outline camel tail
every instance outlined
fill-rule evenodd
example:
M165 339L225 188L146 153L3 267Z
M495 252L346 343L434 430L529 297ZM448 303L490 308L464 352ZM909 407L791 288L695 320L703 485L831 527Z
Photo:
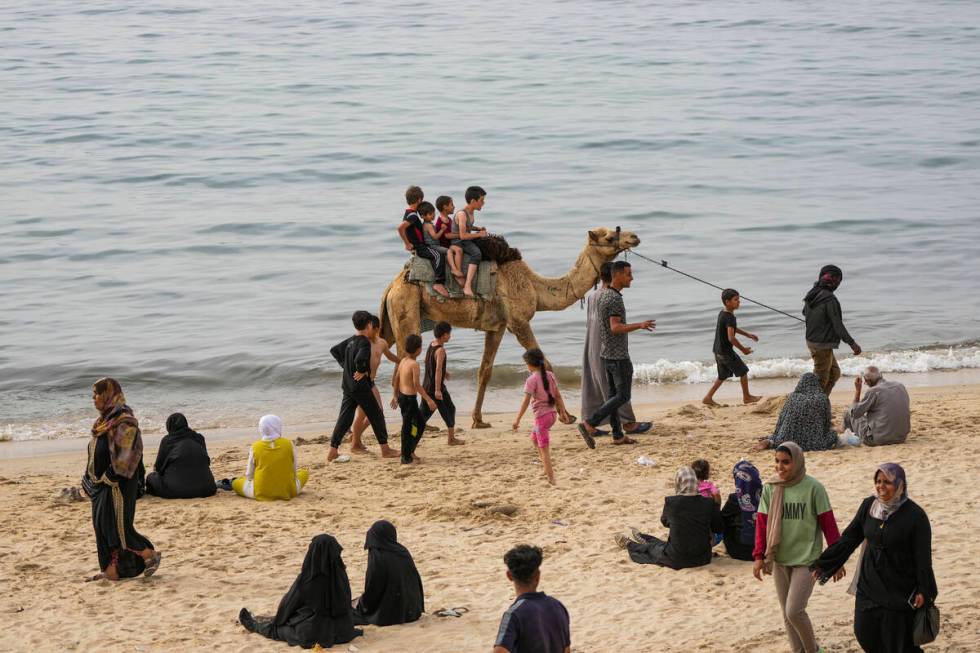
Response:
M378 313L381 325L380 337L390 344L393 344L394 334L389 317L387 305L387 298L392 286L395 283L391 281L384 291L381 300L381 304Z

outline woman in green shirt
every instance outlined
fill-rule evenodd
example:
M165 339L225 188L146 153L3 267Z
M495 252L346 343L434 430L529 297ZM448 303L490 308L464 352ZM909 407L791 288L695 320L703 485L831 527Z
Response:
M753 574L761 582L763 574L773 576L778 598L793 653L817 653L819 649L806 608L814 583L809 567L821 555L822 537L832 546L840 537L828 496L822 484L806 473L803 450L795 442L785 442L775 448L775 476L764 485L757 515ZM834 576L835 582L845 574L842 567Z

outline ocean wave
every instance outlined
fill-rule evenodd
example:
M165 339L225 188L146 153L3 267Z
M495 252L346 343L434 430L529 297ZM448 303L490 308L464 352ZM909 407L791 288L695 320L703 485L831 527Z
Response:
M918 350L905 350L886 352L866 353L859 357L840 358L838 362L844 376L857 376L866 366L875 365L884 373L919 373L965 369L980 368L980 347L950 347L942 349ZM634 365L634 377L641 382L651 384L682 383L708 383L717 378L715 363L702 361L673 361L662 359L654 363L642 363ZM749 377L759 379L784 378L795 378L812 369L812 361L808 358L791 358L787 357L745 361L749 367Z

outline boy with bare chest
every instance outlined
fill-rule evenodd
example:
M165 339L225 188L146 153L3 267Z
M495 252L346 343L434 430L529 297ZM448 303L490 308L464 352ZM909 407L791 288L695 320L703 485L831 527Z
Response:
M401 463L406 464L418 464L422 460L413 453L424 433L425 421L418 403L419 394L433 413L437 408L436 404L420 382L420 370L417 359L421 351L422 339L418 334L412 334L407 337L405 345L405 355L400 361L392 378L393 394L391 402L392 409L397 405L400 409L402 417L401 442Z

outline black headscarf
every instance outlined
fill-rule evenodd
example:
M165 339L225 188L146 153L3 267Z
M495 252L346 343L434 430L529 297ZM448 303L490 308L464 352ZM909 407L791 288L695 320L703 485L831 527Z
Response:
M374 523L366 535L365 548L369 551L364 590L353 612L354 624L373 624L381 626L413 622L419 619L424 611L424 594L421 580L410 552L396 541L396 529L390 522L383 520Z
M278 626L285 625L296 611L303 606L313 611L319 617L337 617L345 615L349 611L351 602L351 593L345 566L341 558L342 547L333 536L322 534L312 539L302 565L301 571L290 589L281 601L273 623Z
M834 292L839 286L843 277L843 273L841 269L834 265L826 265L821 268L818 279L804 298L805 303L810 304L819 292L824 289Z
M202 446L206 446L203 435L191 429L189 426L187 418L181 413L173 413L167 418L166 425L167 434L173 440L189 437L199 442Z
M364 546L364 549L374 549L387 552L406 557L411 558L409 551L402 545L397 542L397 534L396 527L390 522L386 520L379 520L374 523L367 533Z

